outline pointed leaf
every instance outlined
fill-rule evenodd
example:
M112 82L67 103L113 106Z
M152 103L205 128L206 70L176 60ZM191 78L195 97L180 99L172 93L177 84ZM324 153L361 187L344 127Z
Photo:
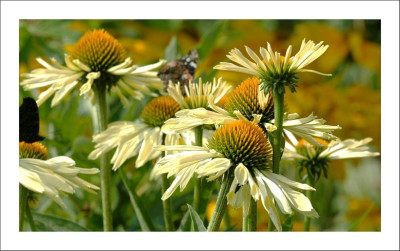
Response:
M173 36L165 50L164 59L168 60L166 61L171 61L176 59L180 57L180 48L178 44L176 36Z
M216 44L218 39L222 33L224 29L226 23L224 20L220 20L216 22L210 27L210 28L207 33L205 33L197 47L198 48L199 58L202 59L206 58L208 54L212 51Z
M189 210L192 223L192 224L194 227L194 231L199 232L207 231L205 227L203 222L197 212L188 204L187 205Z
M283 223L282 226L282 231L291 231L293 227L294 215L294 213L293 213L289 215Z
M36 212L32 212L33 220L34 220L37 231L88 231L87 229L74 222L55 216L37 213Z
M348 230L349 231L356 231L358 226L363 222L370 213L372 210L374 206L375 205L371 205L359 218L355 220Z
M186 212L182 218L178 231L190 231L191 222L190 219L190 214L189 210L187 211Z

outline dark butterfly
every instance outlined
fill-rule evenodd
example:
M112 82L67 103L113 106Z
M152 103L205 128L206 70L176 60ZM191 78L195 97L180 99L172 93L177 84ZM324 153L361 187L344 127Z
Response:
M35 100L31 98L24 98L22 104L19 108L19 142L23 141L29 143L40 141L45 138L39 135L39 113L37 104Z
M176 84L176 83L180 82L181 84L183 94L185 95L184 86L188 85L189 81L193 80L194 75L197 67L198 54L197 50L190 50L187 55L180 59L168 62L159 72L157 76L163 81L166 87L165 90L166 90L170 81Z

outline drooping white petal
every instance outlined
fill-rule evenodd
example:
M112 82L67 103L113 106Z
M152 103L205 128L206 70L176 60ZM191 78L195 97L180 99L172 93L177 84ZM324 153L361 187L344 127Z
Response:
M19 160L19 164L20 182L23 186L32 191L45 194L62 206L65 207L65 205L60 198L59 193L62 192L71 194L75 192L75 188L80 188L90 192L94 193L93 189L97 190L100 188L78 177L79 173L88 174L95 174L99 172L99 170L95 168L86 170L75 166L75 161L65 156L60 156L47 160L24 158Z
M92 72L88 74L87 73L86 78L89 80L86 83L81 86L80 91L80 95L87 95L91 89L91 87L95 79L99 78L101 74L100 72Z
M142 143L136 162L136 167L140 167L142 166L153 157L155 150L154 151L154 146L159 144L162 134L159 127L154 128L154 129L146 131L144 135L143 143ZM160 155L160 152L157 154Z
M315 145L320 145L320 143L315 140L314 137L321 138L327 140L336 139L337 137L331 133L333 130L342 129L338 126L325 125L325 120L321 119L316 119L318 118L311 113L308 117L302 118L296 118L296 116L287 116L287 119L283 121L283 126L284 130L289 131L294 134L305 139L309 142ZM274 119L270 122L274 123Z
M228 170L231 166L231 162L229 159L223 158L214 158L200 166L199 167L196 172L200 177L205 176L209 176L214 175L219 172L224 171L224 172Z
M208 151L208 149L204 147L187 145L168 145L170 146L164 145L160 145L153 147L158 151Z
M284 176L270 172L271 171L266 171L262 173L268 178L274 181L279 181L279 182L289 186L304 190L310 190L315 191L315 189L307 184L300 183L289 179Z
M318 214L312 206L312 205L309 199L303 194L290 188L289 187L282 184L281 187L282 187L282 191L286 196L286 197L291 204L294 209L299 212L306 216L314 218L318 218L319 216Z
M179 175L181 176L177 176L174 180L170 186L165 192L162 196L161 199L163 200L167 200L174 192L178 187L180 184L181 179L182 181L183 175Z
M250 174L246 167L241 163L237 165L234 172L235 178L237 181L239 185L244 185L248 181Z
M140 120L133 122L119 121L109 124L107 129L101 133L94 135L93 142L96 143L95 148L89 155L89 159L96 159L107 152L116 147L117 149L111 160L114 170L118 169L126 160L138 154L143 142L144 136L146 134L152 129ZM152 154L146 151L150 148L151 150L154 145L146 145L145 154ZM138 162L140 162L145 159L142 155ZM153 138L151 138L149 142L153 142Z
M266 177L263 177L261 174L260 177L262 177L263 182L267 185L279 207L284 214L288 214L292 213L291 207L283 192L282 192L280 188L277 184Z
M344 159L351 158L372 157L381 155L377 152L371 152L366 146L373 138L366 138L359 141L352 139L348 139L344 141L334 141L330 144L328 146L322 153L321 151L320 157L327 157L330 159Z
M259 188L261 201L265 209L268 213L270 218L278 231L282 231L281 222L280 224L279 214L274 204L274 202L270 191L268 191L268 187L265 184L260 177L256 176L257 184Z

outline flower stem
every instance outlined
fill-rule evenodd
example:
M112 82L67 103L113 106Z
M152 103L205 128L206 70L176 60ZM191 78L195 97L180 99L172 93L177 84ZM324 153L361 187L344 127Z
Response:
M164 218L166 231L174 231L174 228L172 220L172 206L171 199L169 198L165 200L164 199L163 204ZM168 189L169 185L167 174L163 174L162 177L162 194L164 194L167 189Z
M304 231L310 231L311 222L311 218L306 216L305 215L304 222ZM307 175L307 184L313 187L314 185L314 183L312 177L309 175ZM307 199L308 197L311 203L312 200L312 196L313 194L311 190L307 190L306 193Z
M282 141L283 124L284 102L284 92L279 92L279 88L278 87L273 90L274 104L274 125L276 126L276 130L274 131L274 135L272 144L273 150L273 172L277 174L279 174L279 169L281 157L281 150L283 142ZM271 219L269 219L268 226L268 231L273 231L274 227L274 225Z
M124 185L129 195L131 203L133 207L137 217L140 226L143 232L144 231L152 231L154 230L154 226L149 216L144 212L147 212L143 207L141 203L139 198L134 189L131 189L128 183L128 180L125 173L124 172L120 167L118 170Z
M230 188L232 182L234 178L233 171L229 170L224 177L219 191L215 208L209 224L207 230L208 231L214 231L218 230L219 227L224 214L227 207L227 200L226 196Z
M198 178L196 177L194 181L193 203L193 208L200 216L201 214L200 210L201 202L202 178ZM202 126L197 126L199 127L194 128L195 138L195 145L198 146L202 146L202 138L203 130ZM193 232L194 230L193 223L191 229Z
M174 228L172 220L172 202L170 198L169 198L163 201L163 208L165 225L166 231L174 231ZM162 179L161 194L164 194L168 188L169 186L168 177L167 179L167 174L162 174ZM162 143L160 144L164 145L165 143L165 134L163 134L162 139ZM163 157L165 156L165 152L161 152L161 157Z
M111 199L111 168L109 160L109 154L105 153L100 156L100 167L101 191L102 203L103 223L103 227L104 231L112 231L113 226L112 225ZM96 112L96 117L97 121L92 123L96 126L94 127L95 133L100 133L104 131L107 127L108 119L108 111L106 102L106 89L105 85L97 84L99 85L95 85L93 89L95 94L96 102L95 108Z
M257 229L257 202L252 198L250 198L250 206L249 210L248 215L245 215L245 210L243 206L243 223L242 230L245 231L256 231Z
M195 178L194 190L193 201L193 208L200 216L201 212L199 212L201 201L201 187L202 179L200 178ZM202 138L203 130L202 126L197 126L199 127L194 128L195 136L195 145L198 146L202 146Z
M230 225L230 221L229 210L226 210L223 218L224 223L224 227L226 231L227 230L229 229L231 224Z
M35 226L33 218L31 212L28 202L27 201L26 209L26 213L28 220L30 226L32 231L36 231L36 226Z
M273 231L274 229L274 225L271 219L272 218L269 218L268 225L268 231Z
M23 231L24 223L24 218L26 209L28 205L27 204L28 194L28 190L20 184L19 187L19 231Z
M276 129L274 133L273 148L273 172L277 174L279 174L279 168L281 157L282 140L283 124L284 99L284 93L278 93L280 92L276 89L273 93L274 99L274 124L276 127Z

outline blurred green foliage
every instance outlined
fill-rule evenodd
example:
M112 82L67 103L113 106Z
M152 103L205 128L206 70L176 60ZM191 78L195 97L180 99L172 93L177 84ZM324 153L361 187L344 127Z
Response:
M73 46L86 31L101 28L105 29L120 41L136 64L142 65L154 62L161 58L171 60L183 56L191 49L197 48L199 55L199 63L196 76L208 80L220 76L233 85L238 85L247 76L237 73L213 71L213 66L222 61L226 61L226 54L233 48L244 49L244 44L257 51L269 41L274 49L283 52L289 44L293 44L295 52L304 38L318 42L322 40L331 46L324 56L312 64L312 69L333 74L332 79L305 73L301 75L297 93L286 95L286 110L305 116L312 112L327 120L328 124L341 125L344 129L337 134L343 138L358 138L373 137L373 149L380 152L380 20L135 20L20 20L20 74L30 71L40 66L34 59L40 57L46 59L53 57L62 63L64 53L69 52ZM322 179L317 185L313 204L322 217L312 223L312 230L369 231L380 230L380 161L362 160L333 162L329 170L329 179ZM40 117L41 135L47 136L43 142L49 149L50 156L67 155L74 159L79 167L98 167L98 161L88 160L87 156L93 150L92 135L91 105L78 96L78 91L73 91L62 103L51 109L49 100L40 107ZM64 231L62 218L79 226L71 226L71 230L102 231L100 196L78 191L75 195L63 197L68 209L63 209L46 197L38 195L39 201L30 205L35 209L35 220L52 222L50 227L42 226L42 231ZM149 180L149 172L152 162L136 170L132 159L122 167L139 195L143 198L144 206L151 216L157 230L163 230L163 216L159 180ZM113 172L112 191L114 229L118 231L140 231L137 218L129 202L129 196L123 185L119 175ZM122 107L117 97L111 95L109 99L109 122L120 120L133 120L138 117L143 107L151 99L131 100L129 107ZM186 203L191 203L192 183L182 192L176 192L172 198L174 226L178 227L187 209ZM241 230L241 211L229 208L230 226L220 229ZM296 215L286 218L284 229L302 230L302 218ZM366 179L376 183L364 187L362 193L354 194L347 184L357 184ZM258 230L267 230L268 217L259 204ZM287 164L283 171L290 177L299 179L292 165ZM25 96L37 97L38 91L27 92L19 88L20 104ZM99 184L99 177L83 177L95 184ZM207 218L212 211L213 201L207 207ZM217 181L213 186L215 195L218 187ZM193 213L189 216L196 222L197 217ZM349 171L358 175L347 175Z

